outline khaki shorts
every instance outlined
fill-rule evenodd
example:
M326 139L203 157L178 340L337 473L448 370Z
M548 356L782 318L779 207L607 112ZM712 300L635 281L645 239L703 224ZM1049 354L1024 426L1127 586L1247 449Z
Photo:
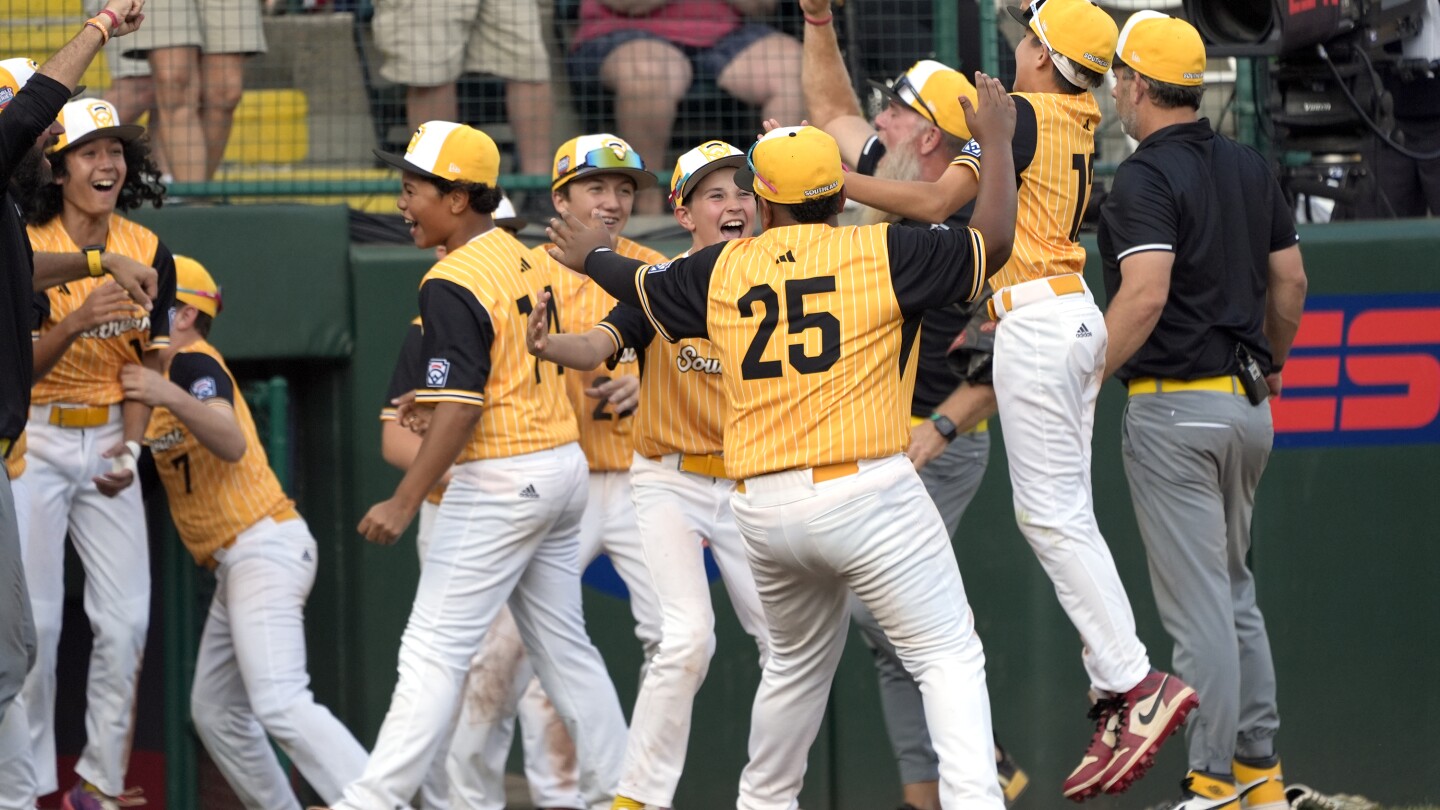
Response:
M452 82L466 72L483 73L517 81L540 82L550 79L549 59L542 39L538 0L375 0L374 33L376 45L383 57L380 75L388 81L409 86L436 86Z
M198 46L204 53L227 54L263 54L267 49L261 18L261 0L149 0L144 9L145 19L139 30L121 41L127 55L135 54L144 55L152 50L175 47Z

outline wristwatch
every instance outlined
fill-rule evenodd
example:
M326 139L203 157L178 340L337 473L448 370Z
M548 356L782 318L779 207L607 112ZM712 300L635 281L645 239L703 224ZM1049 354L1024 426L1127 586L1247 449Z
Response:
M104 275L105 271L102 262L102 255L105 249L104 245L92 245L86 246L81 249L86 258L89 276L93 278L98 278Z
M947 417L937 412L932 414L930 418L936 429L947 442L951 442L957 437L958 433L956 425Z

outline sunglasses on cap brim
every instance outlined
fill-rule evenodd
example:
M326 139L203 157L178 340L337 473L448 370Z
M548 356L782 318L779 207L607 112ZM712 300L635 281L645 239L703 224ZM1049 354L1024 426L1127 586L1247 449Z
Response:
M762 175L758 171L753 161L753 152L761 141L757 140L748 149L745 156L745 166L737 171L734 179L737 186L744 190L754 192L754 181L758 181L773 194L779 194L777 187Z
M589 151L567 174L572 174L583 169L620 169L624 168L640 170L645 170L643 161L638 153L633 150L626 149L622 155L618 155L614 150L607 147L601 147Z
M1046 0L1035 0L1030 5L1022 9L1018 6L1009 6L1005 9L1010 15L1015 20L1028 28L1030 23L1034 18L1041 7L1045 4Z
M223 310L223 303L219 289L214 293L195 289L179 287L177 285L176 294L187 294L213 301L216 303L217 312Z

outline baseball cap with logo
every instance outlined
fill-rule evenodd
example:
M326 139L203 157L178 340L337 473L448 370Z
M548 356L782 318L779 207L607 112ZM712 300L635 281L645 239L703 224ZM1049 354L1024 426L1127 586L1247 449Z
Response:
M556 152L552 172L552 191L557 190L578 177L599 173L617 173L631 177L636 183L638 191L658 186L658 178L646 169L643 159L626 141L610 133L581 135L564 143Z
M745 154L730 144L719 140L712 140L686 152L678 159L671 179L669 201L674 207L684 206L689 195L706 175L718 169L727 167L740 168L746 164Z
M120 124L117 109L110 103L101 99L87 98L69 102L63 106L57 120L64 127L64 131L47 151L51 153L60 152L100 138L115 138L128 143L144 135L145 129L141 126Z
M959 99L962 95L968 97L974 105L977 101L978 93L972 82L961 73L933 60L921 60L890 84L870 80L870 84L888 100L909 107L946 132L961 139L967 139L971 137Z
M203 265L194 259L183 255L174 256L176 279L175 298L213 317L223 308L220 287Z
M1060 54L1075 64L1100 74L1106 73L1112 67L1119 31L1108 13L1088 0L1034 0L1025 10L1012 6L1006 9L1014 18L1036 35L1049 51ZM1081 87L1088 86L1082 77L1057 60L1056 64L1069 81Z
M486 133L469 126L453 122L434 120L423 123L415 132L403 156L377 149L373 151L376 157L392 167L419 175L428 179L481 184L494 187L498 182L500 157L497 146Z
M38 71L39 67L33 60L22 57L0 60L0 111L2 111L14 97ZM72 99L78 98L86 88L82 85L76 87L71 94Z
M764 135L749 149L746 166L737 171L735 181L740 188L753 190L758 196L775 203L795 204L836 194L844 187L843 169L837 143L831 136L812 126L777 128Z
M1199 86L1203 84L1206 64L1206 55L1204 43L1198 31L1188 22L1154 11L1138 11L1128 19L1120 33L1117 57L1124 65L1153 80L1180 86Z

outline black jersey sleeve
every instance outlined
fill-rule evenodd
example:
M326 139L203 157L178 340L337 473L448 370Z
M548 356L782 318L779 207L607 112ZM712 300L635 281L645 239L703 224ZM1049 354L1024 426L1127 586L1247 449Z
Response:
M1017 180L1020 175L1033 161L1038 141L1038 127L1033 107L1023 96L1011 94L1016 107L1016 127L1012 142L1012 152ZM982 151L978 143L972 138L963 148L960 154L952 160L952 165L967 166L978 175L980 171L980 160Z
M39 137L57 117L61 109L68 100L71 93L62 84L42 74L37 73L29 79L24 87L10 99L0 99L0 188L4 187Z
M212 357L201 352L179 352L172 360L169 369L169 380L184 389L193 397L203 402L209 400L219 398L233 405L235 400L235 388L233 380L221 364Z
M888 229L888 256L893 289L902 312L908 318L929 308L948 305L958 301L973 301L984 291L986 278L983 237L973 228L921 228L895 224Z
M423 327L421 358L423 369L416 397L417 401L436 402L446 401L477 405L484 405L484 390L491 368L490 352L495 338L494 327L489 313L473 293L452 281L437 278L424 281L420 293L420 308Z
M857 173L864 175L873 175L880 161L886 153L886 146L880 142L878 135L872 135L863 146L855 169Z
M1294 213L1277 181L1272 177L1269 187L1271 199L1271 226L1270 247L1271 253L1294 246L1299 240L1294 218Z
M726 244L718 243L679 259L639 268L636 272L634 284L640 298L640 306L661 337L671 343L686 338L708 338L707 312L710 280L716 264Z
M417 319L408 326L385 393L385 399L381 409L381 419L394 418L395 408L391 401L420 388L424 372L422 356L423 331Z
M1134 254L1151 251L1174 252L1179 232L1179 219L1174 196L1163 176L1153 167L1141 161L1132 160L1121 164L1114 178L1111 190L1102 207L1101 216L1102 226L1109 235L1117 263Z
M170 331L170 320L168 315L175 302L177 281L174 256L167 246L162 242L158 244L153 266L157 272L157 293L152 302L150 336L152 343L163 345L168 343Z
M618 349L632 348L639 352L644 351L657 334L654 327L641 309L624 303L617 303L597 326L610 333Z

